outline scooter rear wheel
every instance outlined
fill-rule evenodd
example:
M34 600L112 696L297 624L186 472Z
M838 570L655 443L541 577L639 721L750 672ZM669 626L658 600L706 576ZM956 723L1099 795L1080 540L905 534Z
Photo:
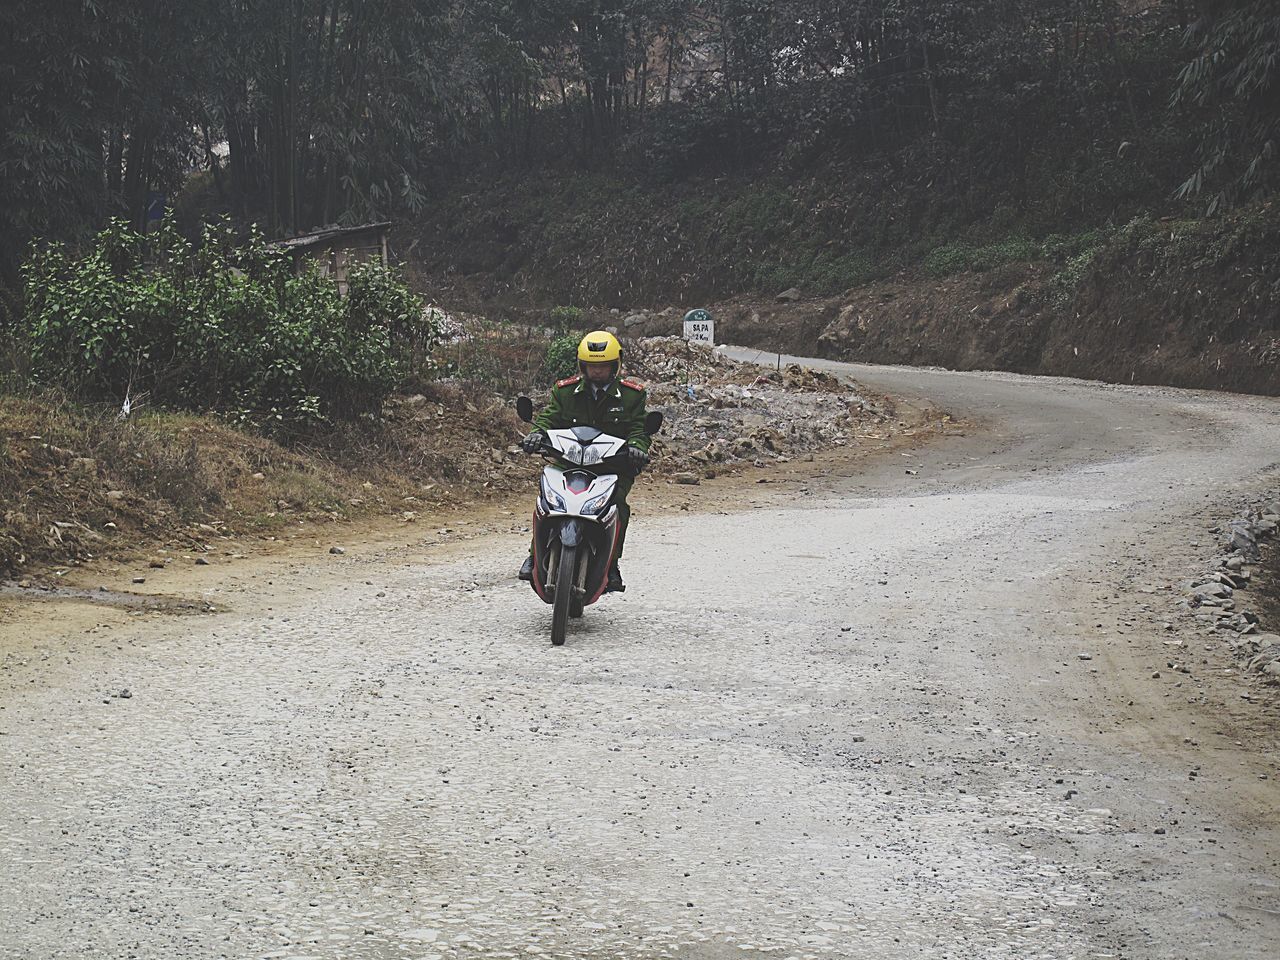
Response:
M577 546L566 547L558 544L559 558L556 569L555 595L553 601L553 614L551 640L553 645L563 645L571 606L577 565Z

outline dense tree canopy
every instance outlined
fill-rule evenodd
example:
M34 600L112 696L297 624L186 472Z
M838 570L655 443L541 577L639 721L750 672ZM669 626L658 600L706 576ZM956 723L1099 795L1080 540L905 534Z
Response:
M1203 131L1199 149L1167 189L1230 200L1274 184L1280 11L1269 0L591 0L101 0L9 0L0 7L0 267L9 275L30 238L83 236L115 214L140 222L154 193L171 197L198 173L217 208L276 232L419 209L443 175L478 162L504 167L538 163L634 166L650 176L669 177L833 149L857 153L947 142L962 160L939 171L957 183L994 163L1023 164L1037 137L1060 127L1102 152L1131 147L1100 135L1159 113L1171 124Z

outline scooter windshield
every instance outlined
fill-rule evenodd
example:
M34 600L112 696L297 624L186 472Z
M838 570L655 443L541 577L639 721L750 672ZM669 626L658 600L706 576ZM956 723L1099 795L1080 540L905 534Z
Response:
M558 431L553 431L553 443L562 459L568 463L580 466L591 466L602 463L625 442L619 438L610 436L595 427L587 426L578 426Z
M599 448L593 446L593 442L603 434L599 429L589 426L579 426L569 429L576 443L567 445L565 452L565 459L579 465L586 466L598 463L602 458Z

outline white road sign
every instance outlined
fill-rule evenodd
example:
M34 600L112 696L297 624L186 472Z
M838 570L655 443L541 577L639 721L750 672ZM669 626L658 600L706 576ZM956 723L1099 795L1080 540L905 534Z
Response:
M709 346L715 346L714 331L714 322L706 311L692 311L691 314L701 314L701 316L686 316L683 326L684 338L691 342L703 343Z

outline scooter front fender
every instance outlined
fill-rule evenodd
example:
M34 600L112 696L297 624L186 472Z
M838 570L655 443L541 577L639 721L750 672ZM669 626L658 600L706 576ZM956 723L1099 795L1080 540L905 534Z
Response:
M582 522L576 518L567 518L557 525L558 538L565 547L576 547L582 540Z
M534 568L531 585L540 598L549 603L551 599L546 590L546 579L551 553L557 541L568 548L588 543L587 521L577 517L560 515L547 515L538 511L534 517L534 542L533 546Z

